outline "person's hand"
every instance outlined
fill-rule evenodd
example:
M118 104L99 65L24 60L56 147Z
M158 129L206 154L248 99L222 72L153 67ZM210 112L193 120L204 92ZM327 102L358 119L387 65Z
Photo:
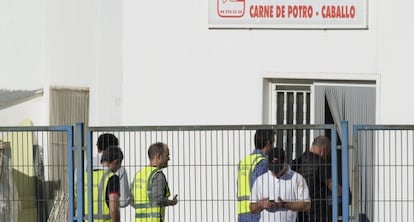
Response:
M175 205L178 203L177 197L178 197L177 193L171 201L170 205L174 206Z
M279 201L275 202L275 207L278 208L286 208L285 203L284 205L285 202L279 197L278 196L278 200Z
M258 202L258 203L261 209L267 209L272 208L272 203L273 202L269 201L269 198L265 198L261 200Z

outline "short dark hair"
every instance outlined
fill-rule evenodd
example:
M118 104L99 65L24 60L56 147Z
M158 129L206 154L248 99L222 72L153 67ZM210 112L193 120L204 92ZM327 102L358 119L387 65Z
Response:
M101 163L106 162L113 162L114 160L118 160L121 162L123 159L123 153L121 149L117 146L109 146L108 148L104 150L101 159Z
M118 138L113 134L111 133L104 133L99 136L97 142L97 147L99 152L103 151L107 148L111 146L118 146L119 144Z
M254 136L254 140L255 148L258 149L262 149L269 143L273 145L275 141L275 136L274 138L275 132L275 131L271 129L258 129L260 130L256 130L256 132Z
M319 136L315 138L312 144L312 146L316 146L322 148L330 150L331 148L331 142L327 136L321 135L323 136Z
M150 160L151 160L156 157L156 155L160 154L161 155L163 154L164 150L164 143L160 142L156 142L158 143L155 143L151 145L150 146L148 150L148 155Z

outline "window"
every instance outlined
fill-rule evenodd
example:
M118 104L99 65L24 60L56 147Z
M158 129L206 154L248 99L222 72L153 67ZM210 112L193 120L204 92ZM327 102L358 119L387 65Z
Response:
M310 124L310 104L311 86L308 84L276 84L272 84L273 91L271 96L272 106L271 115L272 124ZM283 131L277 131L277 137L276 146L285 148L288 154L288 159L291 160L295 158L297 154L301 154L305 147L309 147L309 142L305 139L309 137L309 131L297 130L287 130Z

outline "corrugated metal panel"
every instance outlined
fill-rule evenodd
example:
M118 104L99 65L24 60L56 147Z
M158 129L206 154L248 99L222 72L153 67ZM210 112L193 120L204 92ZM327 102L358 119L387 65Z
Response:
M43 89L29 90L14 90L0 89L0 110L29 100L39 96L43 96Z

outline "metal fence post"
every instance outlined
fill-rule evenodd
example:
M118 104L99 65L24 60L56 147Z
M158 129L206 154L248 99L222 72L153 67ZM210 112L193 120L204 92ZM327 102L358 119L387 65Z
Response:
M336 129L333 128L331 131L331 147L335 149L331 152L332 162L332 181L333 185L332 196L332 205L333 221L338 221L338 187L337 168L337 154L336 149L337 145L337 133Z
M93 190L92 183L93 185L92 179L93 181L92 174L92 164L93 166L92 156L93 152L92 151L93 147L92 142L92 131L88 129L86 132L87 132L86 138L87 142L86 146L87 148L87 178L89 186L88 187L88 197L87 195L88 201L88 209L88 213L87 217L88 221L93 221Z
M73 171L74 167L73 158L73 127L68 127L67 130L67 138L68 142L67 146L68 150L68 160L69 158L68 165L68 191L69 195L68 212L69 221L73 221L74 209L74 184L70 181L74 181L74 176Z
M354 217L356 218L355 221L359 222L359 170L358 166L359 166L358 146L359 142L358 141L358 132L362 126L358 125L353 125L353 153L353 168L352 170L354 190L353 195L352 202L352 212Z
M342 146L341 150L342 160L342 217L344 222L348 222L349 220L349 209L348 211L349 203L349 194L348 173L348 165L349 167L348 158L348 121L342 121L341 125L342 129Z
M83 169L84 169L83 158L83 152L82 150L84 146L83 136L84 134L84 124L82 123L76 123L76 142L75 155L76 163L77 191L77 220L78 222L83 221L83 216L84 208L83 204L84 196L84 185L83 187L84 182Z

